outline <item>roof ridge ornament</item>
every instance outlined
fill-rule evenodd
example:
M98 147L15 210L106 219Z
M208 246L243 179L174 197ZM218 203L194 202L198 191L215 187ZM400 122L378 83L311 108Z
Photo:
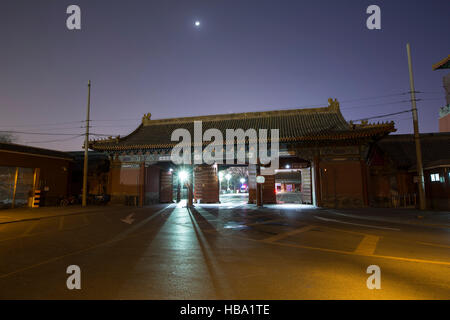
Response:
M146 113L142 118L142 123L145 124L149 121L151 120L151 113Z
M329 105L328 106L330 109L334 111L338 111L340 106L340 105L337 99L335 99L329 98L328 101Z

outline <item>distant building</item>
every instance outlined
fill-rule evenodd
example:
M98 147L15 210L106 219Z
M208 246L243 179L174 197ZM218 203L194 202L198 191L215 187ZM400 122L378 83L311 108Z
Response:
M109 174L109 167L110 163L107 154L90 151L88 154L88 195L94 196L97 195L103 195L107 193L107 189ZM73 196L80 196L82 193L84 166L84 151L75 151L71 152L67 152L74 160L71 178L71 191Z
M439 114L439 132L450 132L450 104L448 104L448 105L441 108ZM450 81L450 75L448 78L449 78Z
M443 77L443 86L445 91L446 99L446 105L440 108L439 115L439 132L450 132L450 73ZM437 70L450 69L450 54L448 57L439 62L433 66L433 70Z
M418 202L417 196L418 192L415 145L413 134L388 135L377 142L370 152L368 162L370 170L369 182L370 205L380 207L415 207ZM450 133L426 133L420 135L422 151L427 207L431 209L444 210L450 210Z
M71 156L68 153L52 150L10 143L0 143L0 208L6 208L27 206L32 207L47 205L57 205L60 198L65 197L70 193L70 181L71 169L73 161Z

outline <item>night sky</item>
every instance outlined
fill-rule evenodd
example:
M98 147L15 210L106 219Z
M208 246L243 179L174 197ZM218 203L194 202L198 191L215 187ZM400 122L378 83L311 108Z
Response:
M92 133L124 136L137 127L143 114L151 111L153 119L184 116L271 110L326 105L329 96L340 100L344 117L349 120L395 112L410 108L409 95L400 95L409 91L406 43L411 43L416 90L423 92L418 103L421 132L436 132L438 128L438 110L445 102L442 78L446 71L432 71L432 65L450 54L450 0L419 1L409 0L381 1L343 0L339 1L237 0L193 0L123 1L2 0L0 6L0 129L39 133L54 133L54 135L16 134L18 143L63 150L81 150L83 137L58 134L81 134L86 111L87 81L92 80L91 111ZM71 31L66 28L66 7L74 3L81 7L81 31ZM374 3L381 7L381 30L367 30L366 25L366 7ZM379 120L395 120L398 133L412 133L411 114L402 114ZM201 22L200 28L194 25L196 20Z

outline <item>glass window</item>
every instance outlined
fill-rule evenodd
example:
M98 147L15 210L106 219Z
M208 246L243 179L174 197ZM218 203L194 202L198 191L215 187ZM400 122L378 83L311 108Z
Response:
M440 180L440 178L439 173L435 173L430 175L432 183L433 182L439 182Z
M0 167L0 208L5 207L7 207L11 206L12 201L13 197L13 192L15 176L16 168L14 167Z
M0 208L6 208L11 207L13 201L14 193L14 186L16 173L16 169L18 169L17 174L17 181L15 199L15 207L25 206L28 204L28 200L31 195L33 184L33 169L29 168L4 167L0 167Z

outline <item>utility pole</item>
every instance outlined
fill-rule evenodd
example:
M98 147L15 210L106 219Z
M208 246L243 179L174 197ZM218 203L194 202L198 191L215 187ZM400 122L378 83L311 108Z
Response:
M84 160L83 184L82 203L82 207L86 207L87 203L87 187L88 165L88 151L89 147L88 145L89 141L90 113L90 96L91 82L89 79L88 84L88 95L87 106L86 125L85 140L84 147L85 151Z
M418 122L418 115L416 105L415 91L413 75L411 56L410 45L408 42L407 46L407 51L409 71L411 96L412 108L413 122L414 132L414 136L416 151L416 157L418 178L419 200L420 210L426 210L426 202L424 182L424 177L422 160L422 156L420 140Z

